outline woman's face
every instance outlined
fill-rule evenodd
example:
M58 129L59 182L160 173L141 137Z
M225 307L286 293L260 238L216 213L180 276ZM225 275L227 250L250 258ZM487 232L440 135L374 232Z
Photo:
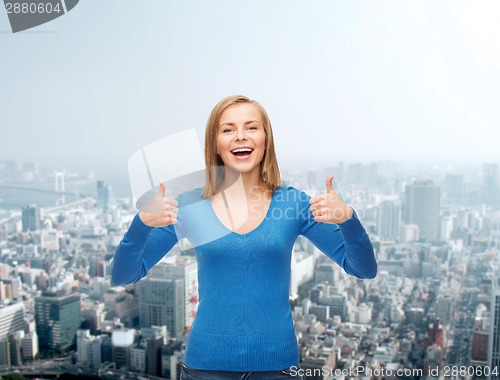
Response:
M266 134L263 127L261 115L258 109L252 103L243 103L230 106L222 113L219 121L217 139L217 152L221 157L225 165L236 169L241 173L248 173L256 170L260 172L260 164L264 156L266 140Z

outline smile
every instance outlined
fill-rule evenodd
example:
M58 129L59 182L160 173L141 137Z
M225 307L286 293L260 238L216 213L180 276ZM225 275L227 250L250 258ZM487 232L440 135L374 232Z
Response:
M250 157L253 151L253 149L249 147L241 147L231 150L231 152L237 159L242 160L246 159Z

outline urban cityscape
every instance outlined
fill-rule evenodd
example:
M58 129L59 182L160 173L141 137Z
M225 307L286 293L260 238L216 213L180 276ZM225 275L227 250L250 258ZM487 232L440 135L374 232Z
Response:
M366 163L341 162L319 170L282 169L282 185L293 186L312 196L325 192L325 178L335 174L334 186L340 197L355 209L372 242L378 263L378 273L374 280L361 280L350 276L304 237L297 238L292 254L289 299L300 350L300 366L305 379L500 379L500 282L498 277L500 229L500 164L490 162L471 167L431 164L411 166L389 161ZM58 170L41 170L36 163L0 161L0 377L16 373L27 378L57 378L63 375L113 379L179 379L186 344L198 307L198 283L195 251L187 240L181 240L139 283L116 287L110 280L110 268L114 253L137 211L131 196L115 195L109 179Z

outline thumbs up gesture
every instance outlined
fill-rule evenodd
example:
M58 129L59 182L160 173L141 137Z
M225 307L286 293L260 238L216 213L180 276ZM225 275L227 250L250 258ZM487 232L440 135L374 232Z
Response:
M340 224L351 218L353 210L341 200L334 189L332 184L333 176L330 176L326 181L326 194L317 196L310 199L310 209L314 217L315 221L334 224Z
M139 216L143 223L151 227L161 227L176 223L178 211L178 203L175 199L165 198L166 184L160 181L160 187L158 192L152 200L139 214Z

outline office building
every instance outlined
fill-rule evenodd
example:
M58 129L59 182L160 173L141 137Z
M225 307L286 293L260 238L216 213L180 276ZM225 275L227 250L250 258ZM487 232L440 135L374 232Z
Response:
M118 318L127 326L131 326L135 324L135 320L139 317L139 303L136 297L131 294L129 294L123 286L114 286L106 291L104 295L104 304L108 311L106 318Z
M353 319L352 322L359 324L367 324L371 323L372 319L372 307L369 305L365 303L360 303L355 309L352 315Z
M32 331L25 335L25 336L23 340L22 341L22 350L23 360L27 360L30 361L34 360L38 353L38 349L39 345L38 336L35 331Z
M102 339L101 348L102 358L102 362L112 362L113 360L113 354L112 356L113 349L112 340L110 336L108 335L101 335Z
M339 276L339 271L335 267L336 264L330 263L323 263L318 266L315 271L315 282L318 284L326 282L332 285L338 280Z
M496 368L500 369L500 278L496 277L492 282L490 312L490 330L488 348L488 365L491 368ZM495 375L491 375L489 379L500 379L500 373Z
M175 337L180 336L184 333L185 323L185 313L184 281L171 279L158 278L152 275L140 281L137 285L137 290L139 298L139 318L141 327L166 326L170 336Z
M29 205L22 209L22 228L23 232L30 231L35 231L40 229L41 225L40 208L33 204L34 205Z
M184 342L180 341L172 340L161 348L161 362L162 372L161 376L166 378L177 379L177 376L180 372L180 360L179 360L182 356Z
M445 330L438 317L429 327L427 333L427 341L425 345L426 348L434 345L441 348L441 350L444 350L446 345L446 337Z
M9 305L5 305L0 306L0 340L9 336L20 330L24 330L24 322L25 308L23 302L20 302Z
M346 173L346 180L345 182L350 185L361 185L365 183L367 178L365 166L363 164L359 163L354 163L348 165Z
M6 337L2 338L0 338L0 366L9 366L11 365L10 360L10 348L9 339Z
M290 299L294 299L298 298L298 290L300 286L314 278L314 255L306 252L300 249L294 249L291 259L291 267L290 280L289 295Z
M478 363L483 365L487 365L488 355L488 349L489 331L482 329L476 329L473 334L472 339L472 344L471 359L474 363Z
M98 181L97 182L97 207L100 208L105 214L108 210L109 206L110 194L109 187L104 181L100 180Z
M320 302L321 305L329 306L329 317L332 318L335 316L341 316L342 321L346 321L348 316L348 308L346 296L341 294L335 294L328 296L321 299Z
M381 239L386 240L395 240L399 239L400 235L401 223L401 205L394 201L390 200L386 200L381 202L379 207L378 222L378 234Z
M20 330L13 334L8 337L9 342L10 358L10 365L15 366L23 366L22 357L22 341L24 337L24 331Z
M146 358L147 356L146 368L147 374L155 376L161 376L162 369L161 368L161 348L164 343L164 337L159 334L149 337L146 341Z
M304 312L305 315L310 314L315 315L318 321L325 323L327 323L329 318L330 318L330 307L326 305L311 305L309 308L308 312Z
M54 350L58 352L64 352L69 350L74 346L76 333L80 325L80 294L75 294L47 293L40 297L35 297L35 313L36 329L39 339L40 349L45 349Z
M444 325L450 325L452 321L454 312L454 306L455 302L453 297L449 294L439 294L437 298L436 307L436 315Z
M112 360L116 365L117 368L128 368L130 365L130 356L132 347L134 343L134 330L128 329L123 330L114 330L112 334Z
M423 367L426 374L433 373L430 371L438 372L439 367L440 369L443 353L443 347L436 345L432 345L427 347L425 351L423 363Z
M307 371L304 373L310 373L314 375L306 378L315 380L318 379L323 380L328 377L322 375L324 368L336 368L336 352L330 347L322 347L308 350L302 358L300 364L304 371Z
M483 177L482 196L482 200L486 205L493 206L497 206L500 200L499 193L499 184L498 165L493 163L484 163L483 166Z
M406 224L401 227L401 231L400 242L405 243L407 243L420 240L419 239L419 229L418 225L414 224Z
M135 322L139 316L138 303L137 297L130 294L126 291L125 287L117 286L108 289L103 297L105 306L108 312L107 313L106 318L120 318L121 322L125 324L125 326L131 326L135 325Z
M425 181L416 181L412 184L405 187L404 220L405 224L414 224L418 226L420 240L428 242L435 242L439 240L440 234L440 187L433 185L432 181L429 180Z
M87 303L85 309L81 309L81 316L82 320L87 321L89 329L91 334L96 334L97 330L101 330L105 320L106 312L104 303L96 301L92 303Z
M446 198L448 202L460 202L464 199L465 193L464 179L463 175L454 174L450 174L445 176L445 190Z
M179 280L183 283L184 289L183 303L184 307L185 329L187 332L191 329L198 307L198 273L196 260L192 257L176 255L172 255L169 252L170 257L167 256L162 262L158 264L150 270L150 276L167 280Z
M90 330L82 330L78 329L76 334L77 344L77 363L84 365L88 365L88 346L90 345L91 339Z
M144 341L142 341L131 348L130 355L130 367L131 371L142 373L146 373L146 346Z

